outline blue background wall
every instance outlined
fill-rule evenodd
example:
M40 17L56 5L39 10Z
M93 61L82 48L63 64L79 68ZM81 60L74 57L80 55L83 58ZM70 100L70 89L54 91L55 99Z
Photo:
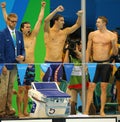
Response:
M112 30L116 28L116 27L120 27L120 13L119 15L120 7L120 0L86 0L86 23L88 28L94 28L95 30L95 25L96 19L97 17L103 15L107 17L109 22L108 27L108 28ZM60 14L64 15L66 22L68 25L72 25L75 21L77 16L76 15L75 13L80 9L81 9L81 0L49 0L50 2L50 11L51 11L57 7L59 5L63 5L65 9L65 11ZM21 22L27 8L27 6L29 2L29 0L6 0L5 1L6 1L7 5L7 9L8 13L11 12L16 12L18 14L19 18L18 25L17 23L17 27L18 29ZM5 27L5 24L2 16L1 9L0 11L0 30ZM0 2L4 1L2 0L0 0Z
M108 19L108 29L113 30L117 28L115 27L120 27L120 13L119 15L120 7L120 0L86 0L86 20L87 28L91 28L96 29L95 27L95 23L98 16L106 16ZM64 15L66 22L66 23L70 24L70 25L74 23L76 19L76 17L75 13L80 9L81 9L81 0L51 0L51 4L50 9L51 11L57 7L55 6L58 6L60 4L64 6L65 10L62 14L63 15Z

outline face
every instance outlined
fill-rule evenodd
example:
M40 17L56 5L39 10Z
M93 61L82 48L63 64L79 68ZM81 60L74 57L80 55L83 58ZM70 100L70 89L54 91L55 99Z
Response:
M24 28L22 28L23 35L24 34L27 36L29 36L31 32L31 25L29 24L24 24Z
M17 18L15 17L10 17L7 21L8 26L13 30L14 29L15 29L17 22Z
M65 18L61 17L57 20L57 23L60 29L62 29L64 24L64 19Z
M81 42L78 46L78 50L81 51L82 50L82 46Z
M81 42L79 42L79 45L77 42L77 47L80 52L82 50L82 46ZM80 41L80 40L77 39L77 41Z
M104 29L102 28L105 26L105 22L101 21L103 20L98 18L96 22L96 26L98 30Z

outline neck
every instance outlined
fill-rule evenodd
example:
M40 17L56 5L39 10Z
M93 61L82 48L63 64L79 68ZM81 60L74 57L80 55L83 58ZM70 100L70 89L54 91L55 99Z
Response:
M103 33L107 31L107 28L105 27L99 30L99 31Z
M9 26L7 26L9 30L13 30L12 31L16 29Z
M55 31L57 31L61 30L57 25L53 25L52 29Z
M25 34L27 33L23 33L24 38L25 37L29 37L30 35L30 33Z

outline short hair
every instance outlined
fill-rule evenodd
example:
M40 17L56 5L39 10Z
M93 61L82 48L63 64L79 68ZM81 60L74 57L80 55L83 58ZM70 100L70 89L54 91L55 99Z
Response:
M107 26L108 22L108 19L104 16L99 16L98 18L102 20L102 21L106 23Z
M30 22L24 21L26 22L22 22L20 26L20 30L22 33L22 27L23 29L25 24L30 24Z
M10 13L9 15L8 13L7 20L10 20L10 18L13 18L11 17L16 18L18 19L18 18L17 14L13 13Z
M57 14L53 17L52 21L53 19L53 23L56 23L54 22L60 18L60 17L64 17L62 15L58 14Z
M52 19L50 22L50 27L52 27L54 25L55 21L59 19L60 17L64 17L62 15L58 14L56 14Z

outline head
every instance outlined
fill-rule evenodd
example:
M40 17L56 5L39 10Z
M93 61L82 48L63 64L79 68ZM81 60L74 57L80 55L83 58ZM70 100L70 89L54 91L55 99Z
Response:
M108 23L108 21L106 17L104 16L99 16L96 22L97 29L101 30L102 28L103 30L104 26L105 28Z
M10 29L14 30L16 26L18 20L18 16L14 13L10 13L7 17L7 24L10 28Z
M62 29L64 24L64 17L62 15L58 14L56 14L53 18L53 25L55 25L59 28Z
M76 50L77 52L77 50L81 52L82 51L82 47L81 40L80 38L75 38L70 41L72 42L69 42L69 47L70 55L75 58L77 58Z
M82 44L80 39L78 45L77 43L78 47L78 50L81 51L82 51Z
M24 22L23 23L22 22L20 26L20 30L24 35L29 36L31 33L31 26L29 22Z

